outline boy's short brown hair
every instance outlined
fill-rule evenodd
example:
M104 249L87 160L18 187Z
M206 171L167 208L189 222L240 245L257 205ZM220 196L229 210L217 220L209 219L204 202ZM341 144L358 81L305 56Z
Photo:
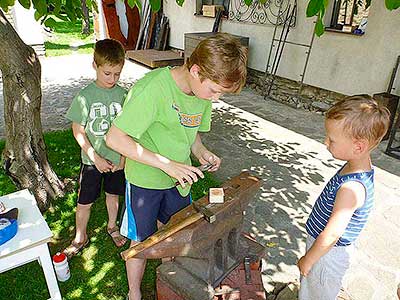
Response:
M195 49L186 63L186 65L189 70L194 65L199 66L200 70L199 74L201 80L208 79L230 90L234 93L239 93L246 81L247 67L247 47L242 45L238 39L227 33L219 33L200 42Z
M94 50L94 61L98 67L103 65L108 64L112 66L119 65L123 65L125 61L125 51L122 45L119 41L112 39L104 39L96 42Z
M344 120L344 128L351 137L357 139L366 139L372 148L378 145L386 133L388 129L390 121L390 112L386 107L379 105L373 97L366 95L354 95L346 98L338 102L329 109L326 114L326 119L339 120Z

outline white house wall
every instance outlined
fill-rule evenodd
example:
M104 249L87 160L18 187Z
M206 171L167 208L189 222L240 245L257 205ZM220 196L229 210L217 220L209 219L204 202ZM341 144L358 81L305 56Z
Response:
M17 2L16 1L11 11L13 16L14 26L19 35L24 42L29 45L40 45L44 44L44 40L43 31L41 26L39 22L35 21L34 16L34 8L26 9Z
M367 93L371 94L386 91L392 70L400 51L400 19L397 11L391 12L386 9L383 0L374 0L371 6L365 36L358 36L339 33L327 32L320 38L315 38L305 78L305 83L326 89L349 95L360 93ZM196 8L195 0L186 0L183 7L179 7L174 0L164 0L164 12L170 20L170 46L182 49L184 48L184 33L211 31L215 19L194 16ZM223 19L220 31L250 37L249 67L264 72L269 51L274 27L270 25L257 25L230 21ZM286 44L277 75L299 81L306 57L305 48ZM306 44L310 42L313 29L313 19L305 17L307 1L299 0L296 27L290 31L288 40ZM396 80L394 93L400 94L400 80Z

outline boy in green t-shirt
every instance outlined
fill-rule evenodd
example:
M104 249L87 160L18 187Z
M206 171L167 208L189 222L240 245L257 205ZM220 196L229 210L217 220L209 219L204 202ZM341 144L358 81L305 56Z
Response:
M228 34L219 34L205 40L198 45L184 66L173 68L161 68L148 73L145 77L138 81L128 94L122 112L114 121L106 137L107 145L127 158L125 173L128 182L126 192L126 208L120 232L131 240L131 246L147 238L157 230L157 219L165 224L173 214L190 204L190 185L205 176L198 168L191 166L190 156L191 152L202 164L212 164L210 171L216 171L220 166L221 161L219 157L208 150L202 143L199 133L209 131L211 118L211 100L215 100L225 93L239 92L245 83L246 75L247 49L235 38ZM129 300L141 300L140 286L146 261L142 259L131 258L126 263L129 286Z
M65 117L72 121L72 129L75 138L81 148L81 156L82 162L79 180L79 192L76 213L76 234L74 240L63 252L70 258L80 252L88 243L87 226L90 215L91 206L99 195L103 184L106 197L106 203L108 214L107 231L117 247L123 246L127 240L119 234L119 228L116 223L119 204L119 195L124 195L125 187L124 169L125 158L118 153L107 147L104 137L110 127L113 120L121 110L126 94L126 90L117 85L125 60L125 50L117 40L107 39L97 42L95 46L93 66L96 72L96 80L81 90L74 99Z

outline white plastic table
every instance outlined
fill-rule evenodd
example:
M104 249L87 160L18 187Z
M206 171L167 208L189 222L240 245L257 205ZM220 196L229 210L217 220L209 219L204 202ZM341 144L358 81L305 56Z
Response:
M45 277L51 300L61 300L61 296L51 260L47 243L51 240L52 234L47 224L38 208L34 197L27 189L0 197L0 201L4 203L7 208L17 207L19 211L18 218L18 232L12 239L0 246L0 273L10 270L35 260L37 259L43 270Z

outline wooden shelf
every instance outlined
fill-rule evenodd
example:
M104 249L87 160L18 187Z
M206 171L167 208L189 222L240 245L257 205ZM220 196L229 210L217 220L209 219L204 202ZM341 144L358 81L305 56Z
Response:
M183 64L184 60L180 55L175 52L171 50L161 51L153 49L147 49L145 50L132 50L126 51L126 56L127 58L145 65L151 68L155 68L169 66L178 66Z

